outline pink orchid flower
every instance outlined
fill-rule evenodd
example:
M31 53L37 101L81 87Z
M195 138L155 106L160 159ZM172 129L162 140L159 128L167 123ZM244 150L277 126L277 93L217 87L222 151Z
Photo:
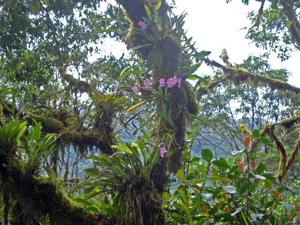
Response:
M161 78L159 81L159 87L161 87L161 88L166 86L166 79L165 78Z
M141 30L145 31L146 30L148 25L143 21L142 20L138 22L138 25Z
M144 82L144 86L147 90L148 89L152 87L152 81L149 79L145 79Z
M136 85L132 87L132 90L135 94L139 94L140 92L140 87Z

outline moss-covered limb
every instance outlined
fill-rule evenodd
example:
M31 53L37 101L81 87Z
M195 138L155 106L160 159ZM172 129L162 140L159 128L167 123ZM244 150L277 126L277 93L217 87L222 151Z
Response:
M34 119L42 123L43 129L42 127L43 132L48 133L54 133L59 135L58 141L63 142L67 142L72 143L79 146L95 146L99 148L103 153L109 154L113 154L113 151L111 147L112 143L112 137L107 135L106 133L108 129L97 129L93 128L87 129L77 129L70 126L66 126L65 120L60 120L57 118L50 117L45 119L44 116L38 115L32 115L32 117L28 117L27 120L31 120ZM114 131L110 130L110 134Z
M3 107L0 107L3 111L4 116L9 118L17 114L22 118L26 119L28 123L32 123L34 119L42 124L42 129L43 133L54 133L59 135L58 141L63 142L69 142L79 146L95 146L99 148L103 153L109 154L113 154L113 151L110 145L114 144L114 138L112 126L111 127L113 114L110 111L103 115L107 115L104 120L100 118L94 123L99 123L97 127L92 128L88 129L78 128L77 121L75 116L65 110L53 109L49 109L45 114L39 115L31 113L27 114L18 112L11 104L10 106L13 110L12 112L7 110Z
M238 83L241 82L246 81L250 81L254 83L254 84L258 84L260 83L269 86L271 89L284 90L296 93L296 94L300 93L300 88L291 85L287 83L280 80L274 79L268 77L255 74L243 69L233 68L229 68L228 71L228 79Z
M283 9L282 11L288 20L288 28L293 41L296 46L300 49L300 23L297 17L296 10L294 7L294 2L290 0L280 0L280 4L282 5Z
M12 166L7 169L6 174L7 179L6 184L9 188L11 198L17 202L22 209L22 212L30 213L34 218L39 219L48 218L52 225L87 225L106 224L99 221L105 221L105 218L100 216L95 216L88 213L81 207L68 198L61 185L54 183L48 179L50 178L36 177L29 175L23 175L21 171L16 167Z
M113 152L109 145L115 144L115 138L113 126L113 120L116 110L120 108L124 101L124 98L108 94L104 94L100 92L93 87L87 82L76 79L70 75L66 74L63 76L66 81L68 81L71 87L82 92L88 93L96 109L96 114L94 124L94 130L102 134L97 136L102 136L102 142L106 142L106 148L104 152L108 154L112 154Z
M269 124L264 127L260 130L260 136L264 136L268 134L271 129L274 129L278 127L281 127L288 130L293 130L299 123L300 125L300 115L297 115L297 116L284 119L278 122L273 124ZM252 145L252 150L256 151L259 146L261 143L259 139L255 139Z
M286 170L287 172L295 160L300 150L300 137L296 142L292 150L291 156L289 158L286 165Z
M280 139L275 135L273 127L269 127L272 129L269 129L269 134L272 139L275 143L278 150L280 154L280 160L277 173L277 177L280 182L281 182L286 172L286 167L288 159L288 157L286 149L284 145Z
M286 129L290 129L294 127L295 126L300 123L300 115L296 115L296 116L285 119L278 122L273 125L277 126L281 126L285 128Z
M110 142L111 140L105 136L105 134L100 133L97 131L90 129L81 131L64 130L58 134L60 134L60 140L64 142L69 142L79 146L84 146L82 147L91 146L95 146L100 149L103 153L108 154L113 154L113 149L112 151L111 145L114 144Z
M231 81L235 83L235 84L239 84L242 82L247 82L252 83L255 85L263 85L261 84L268 86L272 89L274 89L293 92L297 94L299 94L300 92L300 88L294 86L280 80L274 79L268 77L255 74L250 72L245 69L234 67L229 66L225 66L215 61L208 59L203 60L209 65L215 67L222 69L226 75L221 80L215 81L208 85L204 87L200 87L198 91L198 96L200 97L204 94L205 94L218 85L226 81Z
M110 154L114 153L111 147L112 143L113 145L112 137L106 133L108 129L96 129L92 128L88 129L70 129L70 127L66 127L63 122L55 118L47 118L46 121L42 120L43 126L43 131L47 133L55 133L59 135L58 140L64 142L69 142L79 146L95 146L99 148L103 153ZM112 133L112 131L109 132Z
M288 157L287 151L285 146L283 142L279 140L279 139L275 134L275 130L277 127L281 127L287 130L288 131L293 130L300 122L300 115L296 115L295 117L291 117L286 119L284 119L276 123L267 125L260 131L260 136L262 136L269 135L271 138L275 143L278 150L280 154L280 160L277 173L277 177L280 182L281 182L289 169L293 163L295 159L298 154L300 147L300 138L297 140L292 150L292 152L289 158ZM252 150L257 151L258 148L260 144L261 144L259 139L256 139L252 145Z

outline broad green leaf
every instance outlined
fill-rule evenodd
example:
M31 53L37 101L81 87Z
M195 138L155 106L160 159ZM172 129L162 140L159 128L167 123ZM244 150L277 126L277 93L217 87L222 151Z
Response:
M148 142L151 140L150 136L148 134L145 130L145 129L140 130L142 131L144 140Z
M259 138L260 136L260 131L257 129L256 128L253 132L253 137L255 138Z
M203 51L196 53L196 55L195 56L201 59L202 59L211 54L211 51Z
M110 147L121 150L129 154L133 154L132 153L131 149L126 145L124 144L120 144L116 145L113 145Z
M189 80L193 81L198 80L202 77L198 77L200 76L193 74L191 74L187 76L186 79Z
M155 10L158 11L160 9L162 2L161 0L157 0L157 1L155 5Z
M81 198L75 198L74 201L82 204L86 207L91 206L91 203L85 199Z
M262 137L261 140L261 141L263 144L268 146L271 147L273 146L272 142L266 137Z
M178 179L182 181L184 180L184 174L182 169L180 169L179 171L178 169L177 175Z
M210 162L213 158L213 153L208 149L203 149L202 152L202 157L205 161Z
M127 109L126 112L128 114L134 111L144 104L146 103L146 101L143 101L139 102L132 106Z
M95 176L95 177L99 175L99 170L96 168L87 168L89 169L85 169L85 172L89 174L91 176Z
M132 74L132 71L128 68L126 68L122 70L118 78L118 80L123 80L127 78L128 76Z
M229 168L229 167L226 160L224 158L220 158L220 159L213 161L213 165L214 164L222 171L224 171Z
M93 206L90 206L86 208L87 211L96 212L94 213L99 213L99 209L97 207Z
M264 173L265 169L265 165L264 164L260 162L255 171L257 174L261 174Z
M87 188L85 188L83 192L85 193L83 194L88 194L92 192L96 187L95 186L91 186Z
M187 70L187 74L192 74L196 72L201 65L201 63L197 63L195 64L190 66Z
M150 8L146 5L144 5L145 11L147 15L148 18L151 18L151 13L152 15Z

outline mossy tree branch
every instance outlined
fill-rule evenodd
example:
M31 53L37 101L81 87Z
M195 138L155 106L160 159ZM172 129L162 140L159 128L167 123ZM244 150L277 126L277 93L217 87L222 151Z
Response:
M106 219L101 216L95 216L85 212L83 208L72 201L64 192L62 185L52 182L49 178L39 177L35 177L29 174L24 175L17 166L12 166L16 163L11 163L7 170L1 172L2 182L5 182L9 194L11 198L18 202L18 206L22 208L21 212L26 210L27 214L31 214L34 219L43 219L48 218L52 225L88 225L105 224ZM12 218L12 224L17 225L17 217ZM19 218L22 218L22 215L18 215Z
M108 154L112 154L111 143L109 138L107 138L105 131L99 131L99 129L89 128L82 128L74 126L74 124L68 124L68 117L62 116L55 109L48 109L48 112L56 112L51 114L53 115L47 118L43 115L37 115L30 113L20 112L11 104L5 102L6 107L9 106L12 110L10 111L6 109L0 103L0 115L2 114L8 118L13 117L18 114L21 118L32 124L32 120L36 120L42 124L42 129L43 133L53 133L57 134L59 138L57 140L60 142L66 142L85 147L96 147L100 149L103 153ZM74 115L66 115L71 117Z
M275 143L278 150L280 154L280 162L278 167L277 177L280 182L282 181L283 177L286 172L286 166L288 159L287 151L284 145L280 139L275 135L273 126L268 127L270 128L268 134L269 132L269 135Z
M105 98L105 94L102 93L95 88L87 82L75 78L71 75L65 72L65 66L60 68L60 73L63 79L69 83L71 89L78 91L82 93L88 93L89 97L93 102L96 108L96 112L95 125L94 130L99 132L98 136L102 136L102 141L104 144L105 148L103 152L107 154L113 154L114 151L112 150L111 145L115 144L115 139L112 126L113 121L113 117L115 114L115 108L114 104L110 104L111 107L104 107L101 100ZM93 140L96 135L91 135L94 136L90 139ZM68 135L69 137L73 135Z
M299 152L300 148L300 137L296 142L292 150L291 156L290 157L287 162L286 166L286 170L287 172L295 160Z
M276 123L267 125L260 131L260 136L269 135L274 142L280 154L280 160L277 172L277 177L280 182L281 182L295 160L299 152L300 146L300 138L297 139L291 152L290 157L288 157L287 151L284 143L279 139L275 133L275 130L278 126L287 130L293 130L300 122L300 115L296 115L295 117L288 118L280 121ZM256 151L258 147L260 144L260 140L255 140L252 146L252 150Z
M200 97L208 92L220 84L225 82L226 81L231 81L235 83L237 85L243 82L253 83L253 85L263 85L268 86L272 89L276 89L278 90L294 92L294 93L299 94L300 92L300 88L294 86L280 80L274 79L249 72L248 70L227 65L228 66L225 66L213 60L207 58L203 60L210 66L222 69L225 74L225 76L221 79L213 82L207 85L208 86L200 87L198 90L198 96Z
M26 170L26 164L21 156L21 152L22 145L18 143L24 137L26 126L22 123L14 122L6 127L2 127L0 128L7 132L3 132L0 141L0 182L2 187L5 187L5 197L6 195L5 207L10 207L11 211L10 221L12 225L34 224L43 221L49 220L50 224L57 225L92 225L105 224L106 220L103 216L91 214L83 210L85 209L70 199L64 191L63 184L49 177L35 176L36 173Z

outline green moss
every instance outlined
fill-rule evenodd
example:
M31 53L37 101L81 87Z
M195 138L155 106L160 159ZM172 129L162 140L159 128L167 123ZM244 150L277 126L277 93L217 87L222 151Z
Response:
M51 224L56 225L96 225L96 220L92 216L85 212L83 208L73 202L66 194L62 186L58 183L54 183L47 178L41 177L35 177L28 175L24 176L15 169L10 172L10 177L14 178L10 182L10 195L18 204L22 208L22 212L33 215L37 219L44 219L48 218ZM24 219L27 215L23 215Z
M291 128L297 124L300 123L300 115L297 115L297 116L285 119L279 122L278 125L285 127L286 129L290 129Z
M43 125L44 129L45 129L49 132L51 133L52 132L58 132L64 129L65 128L64 123L59 120L55 118L48 118L43 121Z
M193 115L196 115L198 112L198 105L195 99L195 98L192 85L187 82L183 82L183 88L185 89L187 97L186 107L188 112Z
M168 77L172 76L178 72L179 70L180 63L181 51L180 43L175 36L176 35L168 35L163 38L159 44L158 48L160 49L160 53L162 56L162 65L159 69L159 74L163 77Z

